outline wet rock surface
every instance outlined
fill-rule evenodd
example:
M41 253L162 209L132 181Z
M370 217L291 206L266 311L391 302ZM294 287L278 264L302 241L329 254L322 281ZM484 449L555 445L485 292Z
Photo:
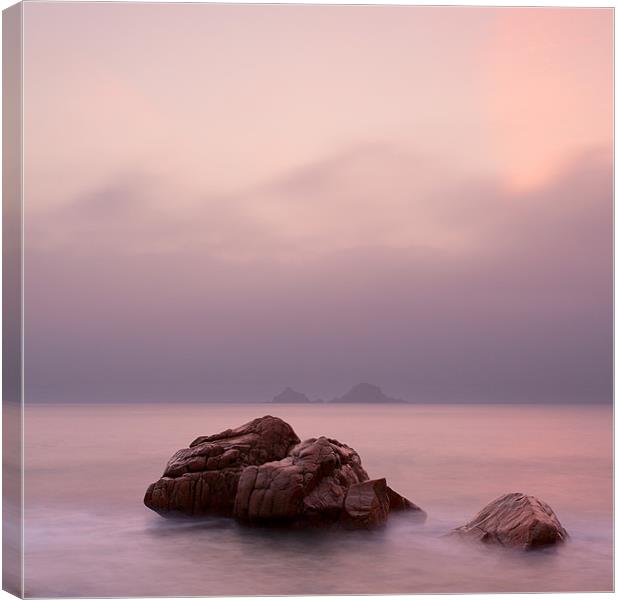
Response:
M149 486L144 499L146 506L164 515L179 513L190 515L214 514L234 517L247 524L299 527L319 527L339 525L349 528L373 528L385 524L390 511L410 511L419 519L425 518L424 511L389 488L385 479L370 480L356 451L339 441L325 437L313 438L301 442L291 427L276 417L266 416L234 429L214 435L197 438L189 447L178 451L169 461L161 478Z
M230 429L215 435L198 437L186 448L179 450L169 460L162 477L148 487L144 500L146 506L160 513L178 512L189 515L217 514L231 517L238 483L242 472L246 467L284 458L300 440L289 425L276 417L267 416L252 421L235 429Z
M568 534L549 505L535 497L519 493L510 493L496 499L485 507L467 524L454 530L454 533L469 539L527 550L548 546L564 542L568 539Z

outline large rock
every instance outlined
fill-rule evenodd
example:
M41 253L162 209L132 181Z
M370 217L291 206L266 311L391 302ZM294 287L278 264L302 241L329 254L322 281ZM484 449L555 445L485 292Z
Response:
M510 493L496 499L485 507L467 524L454 530L458 535L488 543L492 543L524 549L532 549L564 542L569 536L550 506L533 496L529 496L521 493Z
M384 524L390 511L407 510L419 517L425 517L424 511L389 488L384 479L370 480L356 451L336 440L322 437L299 441L292 428L283 421L273 417L263 417L234 430L198 439L187 448L179 451L171 458L161 479L148 488L145 498L145 505L163 514L175 511L191 515L214 514L233 516L242 522L265 525L283 525L293 527L315 527L338 524L350 528L372 528Z
M145 506L162 513L178 512L191 515L212 514L231 516L239 479L243 470L249 465L260 465L267 462L284 458L300 440L290 426L281 419L266 415L235 429L230 429L218 434L200 437L193 441L188 448L181 449L172 456L165 469L162 478L149 486L144 499Z

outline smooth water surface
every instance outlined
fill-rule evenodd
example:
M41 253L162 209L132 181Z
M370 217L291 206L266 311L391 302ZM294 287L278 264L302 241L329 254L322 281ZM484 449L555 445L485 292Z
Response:
M312 405L205 404L201 405L93 405L31 406L26 409L26 475L25 578L27 596L239 595L528 591L607 591L612 589L612 415L611 407L471 405ZM214 433L269 413L289 421L301 438L327 434L356 448L370 477L386 476L390 486L428 511L428 521L421 526L402 514L392 517L387 527L377 532L294 532L244 528L227 519L165 520L142 505L147 485L159 477L170 454L200 435ZM443 534L470 519L486 502L513 490L534 494L550 504L572 537L570 543L548 551L525 553L469 544Z

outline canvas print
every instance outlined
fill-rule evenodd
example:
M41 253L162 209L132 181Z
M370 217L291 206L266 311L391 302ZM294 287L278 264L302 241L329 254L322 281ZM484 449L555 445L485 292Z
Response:
M564 592L613 590L612 254L613 238L613 8L587 8L26 1L4 11L4 353L4 589L23 598L87 597Z

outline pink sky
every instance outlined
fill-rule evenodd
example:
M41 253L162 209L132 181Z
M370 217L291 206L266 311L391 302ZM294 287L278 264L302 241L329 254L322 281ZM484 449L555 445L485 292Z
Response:
M605 396L609 391L611 267L612 10L587 9L71 3L25 4L25 120L26 232L33 294L31 344L34 386L65 393L74 352L83 360L84 386L102 377L115 395L139 387L119 357L118 348L147 356L154 344L184 348L220 365L211 373L197 358L182 367L163 352L132 366L144 381L149 367L170 375L163 383L174 389L181 379L199 390L260 382L260 390L296 382L326 394L327 382L372 378L392 381L402 397L420 390L443 395L486 386L481 363L507 351L495 386L557 396L577 387L583 395ZM513 367L519 347L539 349L521 383ZM454 349L457 342L479 353L479 364L460 364ZM291 337L296 314L311 312L314 326ZM329 368L348 347L367 354ZM440 364L454 368L455 380L441 387ZM291 345L300 345L296 362L278 361ZM271 312L267 290L280 295L281 311ZM45 356L60 344L59 358L46 368ZM394 299L392 306L375 293L378 284ZM585 367L580 385L571 374L577 363ZM331 361L321 362L324 347L336 348ZM388 347L416 359L389 358ZM246 323L247 339L234 328Z

